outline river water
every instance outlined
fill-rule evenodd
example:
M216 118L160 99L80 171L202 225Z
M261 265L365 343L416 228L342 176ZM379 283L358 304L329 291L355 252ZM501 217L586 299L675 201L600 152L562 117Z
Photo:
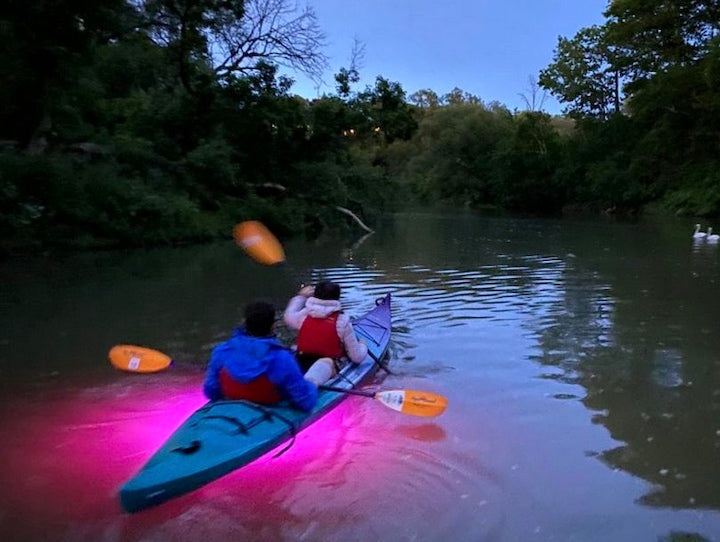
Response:
M0 533L5 540L134 540L513 541L720 540L720 246L691 242L692 223L646 219L633 224L596 220L522 220L465 214L411 213L388 217L373 235L360 239L296 240L286 243L287 265L270 268L257 265L230 241L206 246L17 258L1 263L0 336ZM353 397L300 435L292 449L278 458L266 457L190 494L137 514L122 513L115 492L203 400L200 389L208 352L240 322L243 303L262 296L281 307L301 284L328 277L341 283L346 312L360 315L385 291L393 294L393 337L390 350L390 374L379 372L369 387L419 389L446 395L449 407L440 418L410 418L365 398ZM107 361L108 349L119 342L143 345L168 353L176 363L161 374L141 375L117 372Z

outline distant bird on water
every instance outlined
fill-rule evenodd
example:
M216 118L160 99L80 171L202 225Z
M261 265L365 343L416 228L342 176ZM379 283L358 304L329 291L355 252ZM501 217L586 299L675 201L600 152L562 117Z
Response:
M698 240L704 239L705 238L707 234L705 232L701 232L700 229L700 224L696 224L695 230L693 234L693 239Z
M713 232L712 227L709 227L707 233L706 241L712 243L717 243L720 239L720 235L711 233Z

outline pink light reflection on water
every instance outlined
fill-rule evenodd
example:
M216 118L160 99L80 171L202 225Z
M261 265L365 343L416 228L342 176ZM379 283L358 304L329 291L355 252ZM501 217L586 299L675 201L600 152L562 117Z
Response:
M3 398L7 401L0 424L0 432L4 445L0 450L0 464L4 465L1 477L0 502L5 513L0 517L1 531L21 534L33 524L49 533L65 525L100 518L118 511L116 490L190 413L204 402L196 379L184 375L165 375L164 381L155 376L142 380L133 375L107 385L85 388L56 388Z
M248 520L242 525L242 534L299 521L282 504L284 496L295 490L303 491L303 484L314 484L313 474L330 468L352 436L359 410L348 411L346 402L299 434L293 447L277 459L272 451L252 464L191 493L132 516L121 511L116 491L191 413L205 402L197 374L175 373L171 375L129 376L103 385L80 389L54 390L45 397L7 397L0 421L0 466L0 533L15 539L61 538L84 539L139 539L151 533L185 537L184 528L172 519L198 508L224 506L241 509ZM324 481L331 485L342 485L343 474L340 469ZM224 532L240 527L227 522Z

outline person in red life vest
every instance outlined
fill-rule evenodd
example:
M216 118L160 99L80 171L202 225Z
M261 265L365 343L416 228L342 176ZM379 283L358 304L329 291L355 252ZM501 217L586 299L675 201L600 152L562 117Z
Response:
M243 399L261 404L270 405L285 399L298 409L305 411L311 410L316 403L318 395L317 385L305 379L292 351L280 343L273 333L276 311L272 304L262 301L255 301L245 307L245 325L236 329L231 339L215 347L211 354L203 387L204 393L210 400L229 399Z
M345 357L354 363L360 363L367 355L367 345L356 338L349 316L343 313L340 299L340 285L330 281L321 281L315 287L305 286L289 302L284 313L284 320L287 326L298 331L297 344L297 356L302 369L306 371L305 378L319 385L336 374L339 361Z

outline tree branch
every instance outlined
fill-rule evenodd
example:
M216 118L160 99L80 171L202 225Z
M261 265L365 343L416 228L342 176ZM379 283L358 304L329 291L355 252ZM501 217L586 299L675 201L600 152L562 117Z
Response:
M357 224L364 230L372 234L374 231L362 222L360 218L348 209L340 206L334 207L339 211L349 216L354 219Z
M255 70L258 60L281 65L306 74L313 79L319 79L327 66L327 57L320 51L325 44L325 36L320 29L314 11L309 7L299 8L288 0L247 0L245 4L245 15L240 19L228 20L215 34L212 46L215 50L212 55L214 59L220 59L214 69L217 75L226 75L238 72L242 73Z

